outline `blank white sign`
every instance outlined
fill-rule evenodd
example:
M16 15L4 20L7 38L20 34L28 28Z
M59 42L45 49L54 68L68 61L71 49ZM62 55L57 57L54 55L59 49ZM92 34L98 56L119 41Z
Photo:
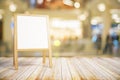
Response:
M17 15L17 22L16 26L17 34L17 49L44 49L48 48L48 28L47 30L48 26L48 21L47 23L48 19L47 16L35 16L31 15L33 16L23 15Z

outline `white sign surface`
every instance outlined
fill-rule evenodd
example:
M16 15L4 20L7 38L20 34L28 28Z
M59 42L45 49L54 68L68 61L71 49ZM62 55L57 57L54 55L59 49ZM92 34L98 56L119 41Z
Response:
M31 16L21 15L17 15L17 21L16 28L17 32L16 30L17 34L17 49L44 49L48 48L48 21L47 23L48 19L47 16Z

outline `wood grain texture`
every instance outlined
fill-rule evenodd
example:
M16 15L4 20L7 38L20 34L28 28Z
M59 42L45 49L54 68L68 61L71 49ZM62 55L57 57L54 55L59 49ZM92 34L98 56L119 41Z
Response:
M43 57L21 57L18 59L19 65L19 69L17 70L15 70L13 64L12 66L12 62L13 62L11 57L5 58L7 57L0 57L0 80L120 80L120 58L116 57L108 58L110 57L90 57L92 58L84 57L80 57L82 58L77 57L65 58L67 57L53 58L52 62L53 62L52 68L49 67L49 57L46 57L46 63L43 63L42 58Z

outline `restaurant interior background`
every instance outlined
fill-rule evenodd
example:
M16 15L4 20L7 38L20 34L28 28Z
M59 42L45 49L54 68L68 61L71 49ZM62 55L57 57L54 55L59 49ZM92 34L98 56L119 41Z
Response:
M48 15L49 17L49 21L50 33L52 50L53 56L70 56L89 55L97 55L96 52L92 38L95 35L100 33L102 36L102 49L104 48L106 41L106 37L108 33L111 34L112 32L116 32L120 37L120 0L0 0L0 56L12 56L13 51L13 47L14 27L14 14L29 14ZM41 56L40 52L19 52L19 56ZM102 56L102 51L101 54ZM120 54L119 52L118 55Z

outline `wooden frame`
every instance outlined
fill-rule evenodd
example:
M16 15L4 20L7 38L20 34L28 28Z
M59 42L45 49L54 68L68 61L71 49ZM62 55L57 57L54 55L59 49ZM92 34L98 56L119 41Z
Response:
M14 34L14 49L13 60L13 64L15 67L15 69L18 69L18 51L42 51L43 53L43 63L47 62L46 61L46 53L48 50L49 56L49 66L52 67L52 53L50 43L50 38L49 33L50 35L48 27L49 22L48 24L48 16L44 15L40 15L30 14L16 14L15 17L15 21ZM18 49L17 46L18 45L17 40L17 16L40 16L38 17L42 16L40 17L45 16L47 19L47 28L48 42L48 49L44 48L46 49L43 48L39 49Z

